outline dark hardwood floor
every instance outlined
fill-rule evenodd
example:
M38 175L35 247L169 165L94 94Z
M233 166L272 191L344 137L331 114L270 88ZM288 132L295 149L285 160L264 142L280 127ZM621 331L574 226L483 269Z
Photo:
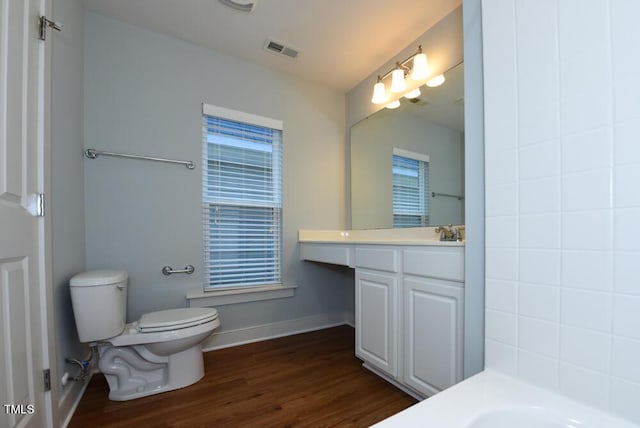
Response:
M354 354L354 330L346 325L333 328L205 353L205 377L199 382L187 388L124 402L108 401L108 387L103 375L94 375L70 423L69 428L104 427L181 427L366 427L414 404L416 400L364 369Z

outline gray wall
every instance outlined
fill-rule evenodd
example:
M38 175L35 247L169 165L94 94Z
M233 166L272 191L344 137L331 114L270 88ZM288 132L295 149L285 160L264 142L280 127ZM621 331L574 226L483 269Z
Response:
M283 190L284 253L283 274L284 283L300 285L294 298L232 305L219 308L222 324L221 331L327 313L348 311L349 277L342 272L299 261L296 231L301 228L343 228L345 216L344 137L344 95L244 61L89 12L86 16L85 73L85 146L99 149L192 160L198 165L195 171L173 165L113 158L85 160L85 185L87 252L88 268L126 269L130 275L128 318L134 321L144 312L187 306L185 296L188 290L202 289L201 160L202 129L201 102L284 120ZM196 266L196 275L161 275L162 266L182 267L188 264Z
M53 5L53 16L65 26L63 32L50 32L52 47L51 81L52 95L51 120L51 181L50 210L52 225L52 265L55 323L57 374L54 384L59 386L62 393L60 403L60 415L64 419L75 396L70 396L72 383L63 389L57 381L66 370L75 375L75 368L67 365L64 361L66 357L85 358L87 350L78 340L69 294L68 281L74 274L85 270L84 168L82 155L83 141L83 52L84 14L81 0L54 0Z
M464 0L463 8L465 79L464 85L465 91L465 217L466 230L465 251L465 302L475 302L465 306L465 351L464 372L465 378L481 371L484 366L484 312L485 290L484 272L485 262L484 157L484 120L483 93L481 0Z

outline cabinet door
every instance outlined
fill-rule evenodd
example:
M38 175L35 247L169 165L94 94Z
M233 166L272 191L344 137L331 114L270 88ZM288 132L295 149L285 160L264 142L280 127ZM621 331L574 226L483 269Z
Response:
M396 275L364 271L357 269L356 277L356 355L371 365L396 378L398 374L397 365L398 322L397 307L398 282Z
M463 367L462 350L463 342L463 288L455 285L448 285L446 281L433 280L425 278L404 277L404 326L405 337L404 382L421 393L429 396L449 387L462 380Z

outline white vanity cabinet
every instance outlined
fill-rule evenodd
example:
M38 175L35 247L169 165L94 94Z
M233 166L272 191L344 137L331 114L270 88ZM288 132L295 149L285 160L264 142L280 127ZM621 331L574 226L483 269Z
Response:
M355 305L356 355L364 361L366 367L417 397L428 397L461 381L463 377L464 275L464 245L433 242L425 245L402 245L398 243L335 243L301 242L301 259L338 264L355 268Z
M394 249L381 248L356 247L355 251L356 281L355 290L356 355L372 366L395 379L399 376L398 357L398 343L400 335L399 292L399 251Z

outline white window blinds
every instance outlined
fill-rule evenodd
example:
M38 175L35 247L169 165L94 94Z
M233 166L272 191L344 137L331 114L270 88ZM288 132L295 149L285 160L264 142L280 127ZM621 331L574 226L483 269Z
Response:
M428 226L428 161L394 154L392 159L393 177L393 224L394 228Z
M203 195L205 290L239 286L249 286L280 283L281 277L282 145L282 130L207 114L213 111L205 109L203 129ZM239 114L243 120L252 116ZM226 117L229 111L220 109Z

